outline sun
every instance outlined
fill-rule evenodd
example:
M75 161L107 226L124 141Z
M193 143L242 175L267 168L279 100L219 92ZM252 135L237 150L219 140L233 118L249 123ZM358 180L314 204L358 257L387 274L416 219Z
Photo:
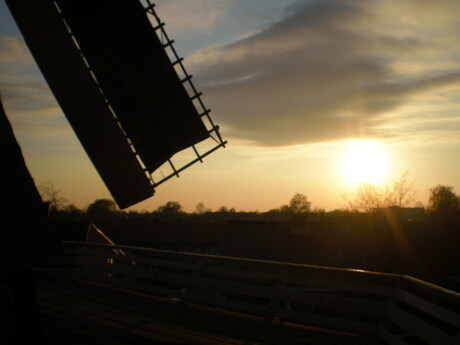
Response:
M339 171L342 178L350 185L355 186L363 183L367 183L375 185L380 185L385 181L388 175L390 166L389 160L383 143L372 140L358 140L348 142L340 156L339 163Z

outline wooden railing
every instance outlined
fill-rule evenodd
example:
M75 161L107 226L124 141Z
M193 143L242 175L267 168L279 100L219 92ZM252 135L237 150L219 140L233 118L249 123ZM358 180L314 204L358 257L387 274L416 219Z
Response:
M73 274L80 278L119 287L127 288L195 303L262 316L268 319L277 319L337 330L375 336L392 345L424 344L429 345L445 344L460 345L460 294L427 283L407 276L364 271L206 255L158 250L126 246L116 246L71 242L65 242L65 246L73 267Z

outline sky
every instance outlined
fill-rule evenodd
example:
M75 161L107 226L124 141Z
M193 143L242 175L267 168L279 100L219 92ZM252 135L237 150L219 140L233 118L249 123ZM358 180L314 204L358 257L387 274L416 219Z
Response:
M362 158L361 171L371 164L386 172L377 183L390 185L407 171L416 191L414 202L428 203L429 189L439 184L451 186L460 194L460 16L460 0L284 0L157 0L156 8L179 54L185 57L185 64L203 98L228 145L182 173L180 178L174 178L159 186L154 197L130 208L137 210L152 210L169 201L179 201L188 212L200 201L213 210L222 206L248 211L266 211L288 203L295 193L304 193L314 207L329 210L343 207L356 188L340 167L352 147L369 148L378 147L378 151L371 151L372 158ZM0 89L4 105L36 185L50 181L68 201L83 209L97 198L111 198L109 193L80 144L35 64L4 2L0 0Z

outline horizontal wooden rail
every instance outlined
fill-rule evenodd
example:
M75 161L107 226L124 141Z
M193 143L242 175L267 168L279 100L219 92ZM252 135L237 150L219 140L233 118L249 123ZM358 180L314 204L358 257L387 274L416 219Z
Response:
M332 329L377 336L389 345L430 344L441 344L452 345L460 343L460 294L442 288L407 276L346 269L197 254L158 250L128 246L115 246L74 242L64 242L65 250L73 260L74 274L81 278L107 284L179 299L185 302L195 303L273 318ZM125 254L119 256L120 249Z

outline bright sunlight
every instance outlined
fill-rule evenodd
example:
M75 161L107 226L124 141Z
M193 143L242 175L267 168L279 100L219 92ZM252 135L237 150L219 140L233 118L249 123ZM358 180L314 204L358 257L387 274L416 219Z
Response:
M385 180L389 172L390 165L388 157L383 144L377 141L365 140L359 140L357 141L351 141L346 143L346 146L340 156L339 163L339 172L343 179L350 185L355 186L361 183L367 183L375 185L381 185Z

